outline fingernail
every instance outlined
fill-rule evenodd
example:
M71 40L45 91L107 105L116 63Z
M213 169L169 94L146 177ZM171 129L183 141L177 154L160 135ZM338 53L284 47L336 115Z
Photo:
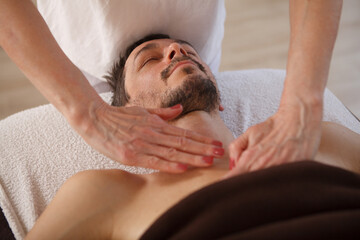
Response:
M222 147L223 143L222 145L222 142L214 140L212 143L213 145Z
M233 158L230 158L229 165L229 169L232 170L234 168L235 164L235 162Z
M177 167L182 170L187 170L188 166L184 164L180 163L179 162Z
M177 109L181 108L181 104L179 104L172 106L171 109Z
M213 150L213 154L219 156L223 156L225 151L223 148L214 148Z
M213 164L213 157L209 156L205 156L202 158L205 163L209 164Z

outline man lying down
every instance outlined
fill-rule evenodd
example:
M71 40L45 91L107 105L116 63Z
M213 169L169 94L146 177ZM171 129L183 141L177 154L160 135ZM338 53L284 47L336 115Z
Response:
M186 196L196 191L220 180L228 172L229 166L228 152L216 147L214 149L218 158L206 157L195 159L199 165L212 167L204 168L193 168L181 174L170 174L161 172L148 175L135 175L119 170L92 170L79 173L69 179L61 188L28 234L27 239L55 239L59 238L74 239L138 239L157 218ZM122 106L138 106L149 108L169 107L180 103L183 108L182 114L170 123L178 127L195 131L212 138L221 140L224 144L224 150L233 141L234 137L220 117L219 112L222 108L216 81L208 66L204 63L192 46L184 41L171 39L161 35L152 35L141 40L128 49L128 57L120 59L115 65L108 80L114 89L113 105ZM333 123L323 123L321 144L314 161L356 172L360 172L360 136L344 127ZM142 147L150 153L163 150L161 146L150 148L145 145ZM190 158L183 152L183 159ZM218 183L231 181L232 178ZM271 171L271 169L258 171Z

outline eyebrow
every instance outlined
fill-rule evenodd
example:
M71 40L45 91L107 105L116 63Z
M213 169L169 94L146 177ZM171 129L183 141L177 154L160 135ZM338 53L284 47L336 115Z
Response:
M134 58L134 63L136 59L142 52L149 50L154 49L159 47L159 44L155 43L149 43L136 53L135 57Z

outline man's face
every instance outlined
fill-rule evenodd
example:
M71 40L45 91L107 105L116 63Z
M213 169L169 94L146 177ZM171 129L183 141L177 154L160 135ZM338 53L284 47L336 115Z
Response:
M130 97L130 100L127 106L140 106L148 108L168 107L180 103L183 105L185 113L197 110L204 110L209 112L219 106L219 97L214 77L209 68L201 59L195 50L188 44L182 41L169 39L159 39L146 42L140 45L134 49L128 58L125 65L125 88Z

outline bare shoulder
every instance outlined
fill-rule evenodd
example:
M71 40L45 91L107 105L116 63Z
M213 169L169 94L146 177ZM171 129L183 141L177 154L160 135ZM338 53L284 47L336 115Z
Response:
M360 136L360 134L359 134L340 124L332 122L324 121L322 124L323 130L327 130L326 131L330 130L335 131L333 130L338 131L348 132L353 134L357 136Z
M99 191L106 192L110 189L107 188L117 188L112 190L121 190L124 186L133 185L141 185L145 183L145 178L141 175L132 174L118 169L111 169L107 170L89 170L77 173L73 176L67 180L63 187L71 188L74 187L80 189L86 187L85 190L89 195L93 190L97 192Z
M321 141L318 153L315 158L321 162L326 163L332 165L341 167L351 171L360 172L360 135L341 125L336 123L328 122L323 122L322 127L322 134Z
M342 140L349 144L349 147L359 149L360 139L360 134L356 133L344 126L337 123L329 122L323 122L322 127L322 133L324 137L324 140L328 139L336 142L339 144L340 142L338 141Z
M57 193L54 198L37 221L34 227L30 232L26 239L48 239L56 237L74 239L81 236L91 236L95 239L103 239L111 236L113 229L113 216L114 210L118 207L120 202L125 201L132 192L145 183L141 176L134 175L120 170L115 169L113 170L90 170L77 173L66 181Z

